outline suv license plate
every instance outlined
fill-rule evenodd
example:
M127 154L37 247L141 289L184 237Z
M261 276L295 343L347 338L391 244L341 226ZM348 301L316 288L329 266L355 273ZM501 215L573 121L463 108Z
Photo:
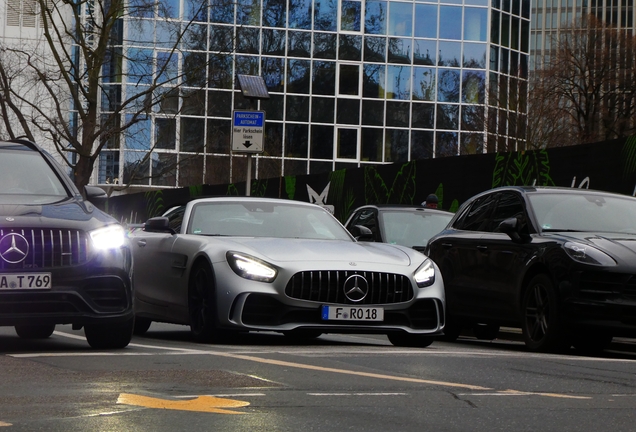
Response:
M341 306L326 306L322 306L322 320L365 321L383 321L384 315L384 309L376 307L363 307Z
M52 285L51 273L30 273L26 274L4 274L0 275L0 290L27 289L50 289Z

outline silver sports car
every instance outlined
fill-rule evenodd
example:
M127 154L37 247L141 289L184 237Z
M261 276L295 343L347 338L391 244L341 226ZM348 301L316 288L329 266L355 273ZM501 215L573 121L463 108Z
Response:
M136 297L136 334L146 333L152 321L189 325L193 336L200 341L218 341L234 331L274 331L295 337L316 337L323 333L384 333L395 346L428 346L443 330L445 301L443 283L435 263L419 252L402 246L379 243L357 242L329 212L317 205L288 200L242 197L200 198L146 222L143 229L130 233L134 252Z

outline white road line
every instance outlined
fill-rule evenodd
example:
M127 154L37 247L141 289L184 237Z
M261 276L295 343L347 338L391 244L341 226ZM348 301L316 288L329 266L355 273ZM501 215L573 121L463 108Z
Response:
M405 396L409 393L369 393L367 392L359 393L307 393L308 395L313 396Z

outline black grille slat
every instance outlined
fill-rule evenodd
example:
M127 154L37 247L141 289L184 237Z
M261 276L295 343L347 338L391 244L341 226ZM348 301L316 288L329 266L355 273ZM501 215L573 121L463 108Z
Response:
M42 269L68 267L85 263L88 259L88 238L85 232L73 229L45 229L17 228L13 229L0 229L0 239L10 233L19 233L29 242L29 250L26 258L21 263L8 263L0 258L0 270Z
M413 292L409 278L403 275L377 272L327 271L307 271L297 273L289 280L285 291L287 296L297 299L324 303L339 304L357 304L361 305L380 304L386 304L406 302L413 298ZM350 301L345 297L343 285L348 277L355 274L363 276L367 281L369 290L367 295L362 301L355 303Z

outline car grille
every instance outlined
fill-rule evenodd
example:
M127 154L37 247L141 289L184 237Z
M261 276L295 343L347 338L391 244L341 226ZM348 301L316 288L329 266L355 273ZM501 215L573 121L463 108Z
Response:
M338 271L303 271L295 274L287 284L285 294L291 298L325 303L366 305L373 304L385 304L407 302L413 298L413 292L410 279L403 275L387 273L373 272ZM353 275L363 276L366 280L368 285L368 293L362 300L354 302L345 297L345 281Z
M24 260L18 263L9 263L0 258L0 270L30 269L67 267L84 263L88 260L88 237L84 231L69 229L35 229L31 228L17 229L0 229L0 239L10 233L19 233L26 239L29 246L28 254Z

